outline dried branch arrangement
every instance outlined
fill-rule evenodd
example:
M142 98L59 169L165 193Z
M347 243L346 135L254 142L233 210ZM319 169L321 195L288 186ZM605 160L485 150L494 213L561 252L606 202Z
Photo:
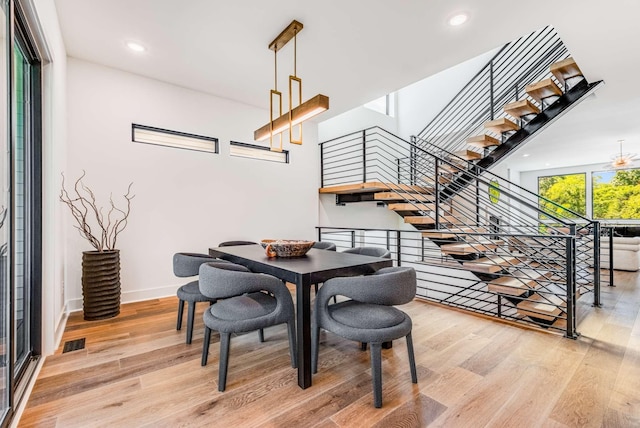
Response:
M101 252L115 249L118 235L127 225L130 212L131 202L135 195L130 194L133 182L129 184L127 191L123 196L127 206L123 209L116 207L111 194L109 199L110 207L105 216L103 207L98 207L95 195L92 190L82 182L86 174L84 170L82 174L76 181L71 194L65 189L65 177L62 173L62 188L59 199L68 206L77 223L75 226L83 237L87 239L96 250ZM95 234L91 225L97 230Z

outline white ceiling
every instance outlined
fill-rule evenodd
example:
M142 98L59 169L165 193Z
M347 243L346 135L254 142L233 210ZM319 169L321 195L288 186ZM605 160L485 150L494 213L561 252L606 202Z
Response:
M304 98L320 93L330 96L331 108L320 117L325 119L427 77L546 25L553 24L590 82L604 78L606 84L594 97L578 106L520 150L531 155L526 158L515 154L506 162L512 169L525 170L557 167L572 164L602 163L618 150L616 140L625 139L625 151L640 152L640 87L638 83L640 28L636 21L640 11L640 3L635 0L541 0L525 3L508 0L238 0L234 1L202 0L55 0L62 32L68 55L266 109L274 78L273 52L266 47L293 18L303 23L304 28L298 37L297 71L304 83ZM285 88L285 79L292 69L292 48L288 45L278 55L279 87ZM470 19L465 25L455 28L447 26L446 19L460 11L468 12ZM125 48L126 41L138 41L149 49L141 55Z

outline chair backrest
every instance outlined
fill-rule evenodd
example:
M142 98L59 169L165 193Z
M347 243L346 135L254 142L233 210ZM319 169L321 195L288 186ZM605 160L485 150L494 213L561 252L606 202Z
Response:
M274 293L276 297L281 296L283 291L289 293L282 281L270 275L254 273L244 266L232 263L211 262L201 265L199 275L199 288L201 293L207 297L219 299L232 297L248 293L263 291L268 291Z
M360 247L356 247L344 250L343 253L350 253L363 255L368 256L384 258L391 259L391 254L389 250L383 247L362 246Z
M175 276L180 277L189 277L198 275L200 266L204 263L218 261L220 261L208 254L179 252L174 254L173 259L173 271Z
M256 242L248 241L226 241L221 243L217 246L222 247L230 246L249 245L257 245L257 243Z
M332 251L336 251L336 244L335 244L331 242L323 241L325 242L315 242L312 248L318 249L322 249Z
M415 298L417 284L416 273L412 267L393 267L383 268L371 275L362 276L333 278L325 282L320 289L317 299L328 301L333 295L338 294L360 302L382 305L401 305L411 301Z

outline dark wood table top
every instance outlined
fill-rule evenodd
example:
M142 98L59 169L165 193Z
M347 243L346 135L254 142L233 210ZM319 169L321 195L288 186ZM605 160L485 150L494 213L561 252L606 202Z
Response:
M367 273L372 273L381 268L392 265L392 261L388 259L312 248L305 256L293 258L269 258L261 245L245 245L211 248L209 251L210 255L222 258L229 261L245 265L252 270L252 264L259 271L272 274L295 284L295 275L308 276L309 284L313 284L325 281L336 276L348 276Z

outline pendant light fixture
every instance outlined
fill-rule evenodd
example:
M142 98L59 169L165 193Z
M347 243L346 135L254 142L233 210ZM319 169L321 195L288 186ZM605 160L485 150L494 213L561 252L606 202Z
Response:
M633 166L637 155L634 153L623 153L623 149L622 146L625 140L618 140L619 145L620 149L619 154L614 155L611 159L611 163L607 165L609 168L618 169L623 168L627 168Z
M261 141L269 138L271 150L282 151L282 132L289 130L289 141L294 144L302 144L302 122L328 109L329 105L329 98L321 93L302 103L302 80L297 75L297 34L302 30L303 24L294 20L269 44L269 49L274 50L275 76L275 86L270 92L270 114L269 123L254 131L254 140ZM277 89L277 52L292 39L294 40L294 72L289 77L289 108L286 113L282 114L282 94ZM279 145L274 146L273 141L277 134L279 138ZM294 86L297 87L297 96L294 97ZM277 117L274 117L274 110L277 110ZM274 100L278 108L274 109ZM299 126L296 133L293 128Z

